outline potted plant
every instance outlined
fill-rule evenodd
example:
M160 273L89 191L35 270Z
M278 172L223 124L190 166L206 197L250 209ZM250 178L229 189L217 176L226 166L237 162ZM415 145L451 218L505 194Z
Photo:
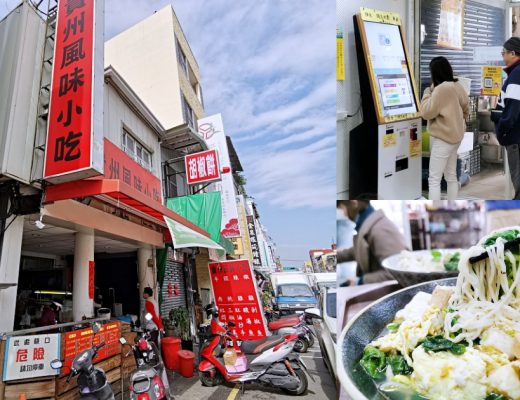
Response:
M169 315L168 317L162 318L163 325L165 332L165 336L170 337L174 337L175 335L175 326L173 320L172 320Z
M176 336L181 338L181 345L184 350L193 350L193 343L190 332L190 326L189 315L188 311L186 307L179 307L171 310L169 314L170 319L175 327L175 332Z

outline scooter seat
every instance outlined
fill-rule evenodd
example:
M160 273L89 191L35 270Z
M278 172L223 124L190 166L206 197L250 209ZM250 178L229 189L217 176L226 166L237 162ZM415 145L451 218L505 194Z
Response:
M266 350L276 346L284 341L284 336L274 335L273 336L267 337L263 339L257 340L243 341L240 347L242 351L246 354L258 354Z
M284 327L292 327L298 325L300 322L300 316L296 315L291 315L289 316L280 318L280 319L273 321L269 322L268 325L269 330L274 331Z

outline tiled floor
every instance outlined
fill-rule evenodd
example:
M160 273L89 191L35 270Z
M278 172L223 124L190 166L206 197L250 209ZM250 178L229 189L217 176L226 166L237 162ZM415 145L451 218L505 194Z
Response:
M506 176L504 173L502 165L491 164L484 165L480 173L471 177L470 182L461 188L459 192L458 198L463 199L508 199L513 198L507 193L506 182ZM426 199L428 196L428 192L424 190L423 195ZM442 198L446 199L446 192L442 192Z

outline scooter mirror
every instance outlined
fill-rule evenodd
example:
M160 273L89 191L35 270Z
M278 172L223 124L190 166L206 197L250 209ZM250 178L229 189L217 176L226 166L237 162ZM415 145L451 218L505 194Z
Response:
M147 321L151 321L153 317L152 317L151 313L147 313L145 316L145 318Z
M92 325L92 329L94 333L95 334L99 332L101 328L101 325L97 322Z
M319 309L317 308L310 308L305 310L305 315L310 318L322 319L321 313Z
M128 342L124 339L126 338L121 337L119 340L122 345L124 345Z
M62 368L63 364L61 360L55 359L56 360L52 360L50 364L52 369L58 369Z

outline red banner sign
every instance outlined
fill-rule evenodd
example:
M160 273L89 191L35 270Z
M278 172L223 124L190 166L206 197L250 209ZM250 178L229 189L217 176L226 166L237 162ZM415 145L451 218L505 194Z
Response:
M95 284L94 277L94 261L89 261L89 297L90 299L94 299Z
M233 322L237 325L230 330L239 338L243 340L254 340L266 337L266 329L263 314L263 310L261 305L253 278L252 270L248 260L230 260L232 261L217 262L209 263L210 274L216 303L219 311L219 319L224 323Z
M185 164L187 180L187 184L197 184L199 183L220 180L220 171L217 150L208 150L201 152L192 154L185 156Z
M162 204L162 200L161 183L160 179L141 166L123 151L114 144L105 138L104 141L104 147L105 155L104 159L105 165L105 173L104 177L107 179L118 179L133 187L133 188L146 195L150 198Z
M121 322L117 321L113 321L103 325L100 331L95 335L93 343L93 332L92 328L87 328L70 332L65 334L64 351L64 365L62 369L62 376L68 374L75 356L83 351L92 347L92 344L98 344L105 341L105 346L100 349L97 356L93 361L98 362L121 353L121 346L119 339L121 336Z
M94 107L94 96L100 96L97 92L102 90L98 83L101 77L94 77L94 70L99 71L94 62L94 54L99 52L96 48L104 44L95 42L100 38L95 38L96 30L103 29L103 24L95 21L96 7L96 0L64 0L58 2L57 21L52 78L44 170L44 178L55 183L80 179L101 174L102 170L102 142L94 144L101 131L94 135L94 126L99 131L99 107L102 107L102 100Z

